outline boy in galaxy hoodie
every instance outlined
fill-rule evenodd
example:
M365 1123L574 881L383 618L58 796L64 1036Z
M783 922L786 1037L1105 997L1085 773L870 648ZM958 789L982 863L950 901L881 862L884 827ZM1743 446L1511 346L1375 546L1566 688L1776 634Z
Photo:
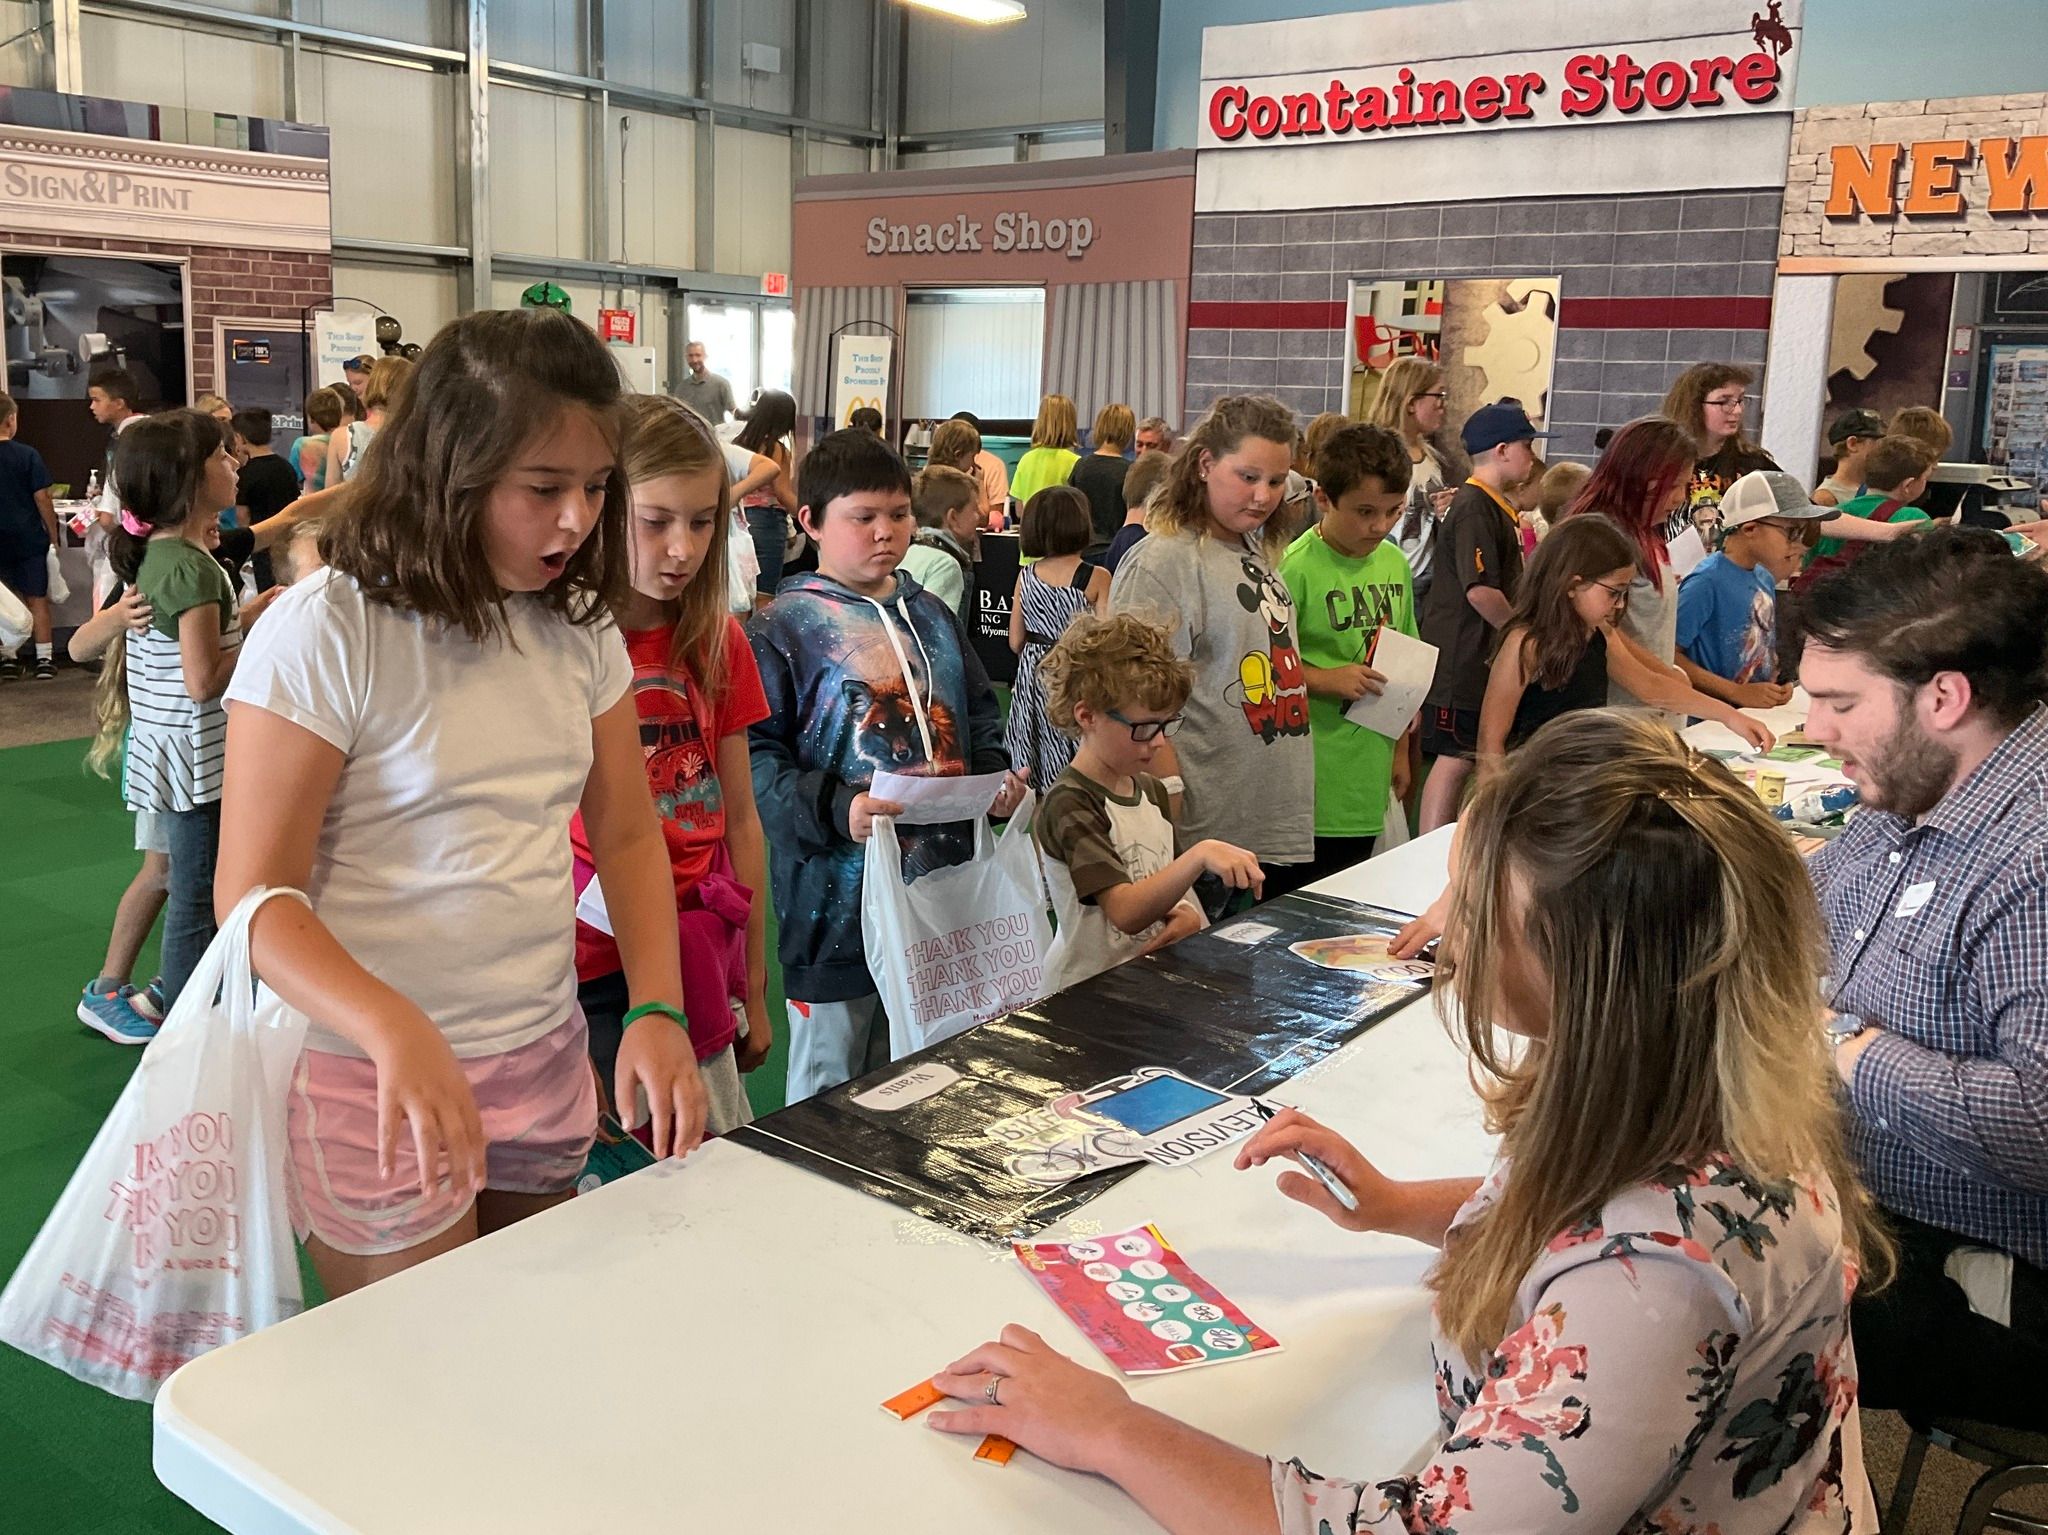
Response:
M876 817L900 810L866 792L875 771L945 775L1002 771L1009 767L996 695L956 613L897 569L915 531L909 474L900 457L871 432L844 429L815 444L799 469L800 523L818 548L819 571L786 579L749 629L770 713L749 731L754 788L767 834L785 992L789 999L788 1101L794 1102L877 1068L889 1059L889 1030L865 957L861 920L865 841ZM972 826L963 824L899 828L907 878L966 860L973 850ZM991 810L998 819L1013 810L1025 787L1013 776Z

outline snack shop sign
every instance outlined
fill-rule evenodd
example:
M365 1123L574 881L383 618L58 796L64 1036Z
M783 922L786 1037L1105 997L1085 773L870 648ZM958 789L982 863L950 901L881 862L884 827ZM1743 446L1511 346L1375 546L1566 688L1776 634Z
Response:
M1654 42L1621 48L1569 48L1446 62L1401 64L1207 82L1200 146L1205 149L1268 147L1375 140L1390 137L1600 123L1626 124L1786 110L1792 32L1772 16L1756 15L1751 31L1687 39L1683 53L1670 53Z

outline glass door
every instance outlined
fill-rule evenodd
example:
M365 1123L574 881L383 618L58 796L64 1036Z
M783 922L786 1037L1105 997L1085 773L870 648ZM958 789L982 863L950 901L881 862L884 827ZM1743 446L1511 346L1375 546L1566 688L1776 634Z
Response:
M682 336L673 338L676 356L671 368L679 380L687 371L684 350L690 342L705 346L707 369L728 379L736 402L744 409L759 389L791 390L793 380L795 340L793 306L787 301L704 295L693 295L688 299Z

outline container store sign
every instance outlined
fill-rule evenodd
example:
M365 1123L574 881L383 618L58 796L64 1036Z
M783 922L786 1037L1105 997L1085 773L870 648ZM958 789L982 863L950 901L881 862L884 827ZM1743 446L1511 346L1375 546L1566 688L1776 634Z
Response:
M1517 195L1578 195L1781 185L1800 35L1801 0L1463 0L1289 21L1208 28L1204 35L1197 211L1451 201ZM1484 52L1445 57L1446 39L1483 38Z
M1228 83L1209 88L1204 147L1390 133L1437 132L1566 124L1597 118L1733 110L1764 106L1780 100L1784 79L1778 56L1746 36L1706 39L1690 57L1640 57L1628 51L1569 50L1524 57L1525 69L1463 73L1455 62L1372 70L1347 80L1321 74L1248 84Z

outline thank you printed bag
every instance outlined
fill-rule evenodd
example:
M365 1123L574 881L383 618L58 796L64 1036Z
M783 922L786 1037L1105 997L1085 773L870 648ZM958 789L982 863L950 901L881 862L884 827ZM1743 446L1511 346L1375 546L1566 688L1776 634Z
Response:
M274 895L307 900L296 890L256 888L242 899L211 944L0 1298L0 1340L116 1395L148 1401L178 1367L199 1355L299 1312L303 1297L286 1205L286 1091L306 1034L306 1017L266 992L261 1008L254 997L248 931L253 912Z

